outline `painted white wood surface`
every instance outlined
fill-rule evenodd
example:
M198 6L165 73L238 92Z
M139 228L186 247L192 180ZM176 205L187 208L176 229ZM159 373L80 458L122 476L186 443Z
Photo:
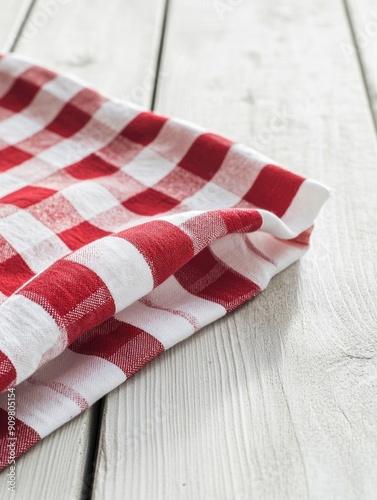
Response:
M55 15L50 17L46 25L38 30L36 36L30 25L36 26L39 15L44 12L43 1L39 0L35 6L18 44L17 51L37 59L57 70L71 73L104 92L121 99L134 101L141 105L148 106L153 88L155 67L161 30L165 0L112 0L105 3L101 0L65 0Z
M377 460L376 273L377 231L374 223L377 210L377 145L370 110L357 60L346 60L340 51L341 42L353 43L342 0L274 0L230 2L172 0L162 68L166 76L157 93L157 111L195 121L252 145L299 173L312 176L335 188L334 196L323 210L313 237L313 247L302 261L274 279L267 290L252 302L161 356L107 398L94 486L94 499L168 500L172 499L239 500L254 499L341 500L374 499L377 494ZM222 18L216 13L215 5L229 5Z
M32 57L53 68L79 76L104 91L119 97L125 97L147 107L152 99L154 72L162 22L164 2L151 0L134 0L126 3L121 0L114 1L103 10L103 1L85 0L66 2L58 7L54 15L49 16L47 23L35 32L39 17L42 21L45 2L41 0L35 3L15 49L19 53ZM17 461L17 494L7 492L6 469L0 475L0 498L23 500L78 500L82 494L85 499L90 493L92 474L84 469L90 451L89 442L95 438L96 411L91 409L50 435ZM11 34L16 33L9 14L7 24L0 15L0 40L6 39L11 40ZM13 18L19 23L23 9L17 13L16 4L20 7L22 2L14 2Z
M32 3L32 0L0 0L0 51L6 51L10 50L24 21L26 15Z
M342 54L348 61L359 57L363 68L371 105L375 116L375 120L377 124L377 67L376 63L377 53L377 3L373 0L345 0L349 15L353 28L354 38L351 44L343 43L340 46Z

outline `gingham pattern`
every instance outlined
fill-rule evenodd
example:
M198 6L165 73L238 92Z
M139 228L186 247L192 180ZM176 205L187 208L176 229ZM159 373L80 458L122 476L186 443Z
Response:
M43 437L87 408L165 350L258 294L275 274L290 265L306 252L313 222L329 192L324 186L284 170L260 154L185 122L169 119L105 97L75 80L59 75L12 54L0 58L0 391L16 385L17 424L16 455L20 455ZM2 468L8 464L7 392L0 395L0 458Z

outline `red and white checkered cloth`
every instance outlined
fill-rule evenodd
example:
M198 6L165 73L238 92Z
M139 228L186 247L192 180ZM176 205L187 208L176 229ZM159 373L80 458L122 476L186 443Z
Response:
M257 152L185 122L153 114L123 102L111 100L75 80L40 67L13 54L0 57L0 391L0 459L2 468L10 462L10 442L17 457L65 422L78 415L165 350L257 295L274 275L301 257L307 250L312 224L329 193L323 185L288 172ZM16 385L16 431L14 436L9 421L7 389Z

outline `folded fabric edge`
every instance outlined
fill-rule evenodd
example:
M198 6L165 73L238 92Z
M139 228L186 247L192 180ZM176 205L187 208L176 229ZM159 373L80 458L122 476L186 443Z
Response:
M151 258L135 244L135 240L130 241L115 234L109 236L107 240L98 239L94 246L94 261L93 255L88 255L92 247L84 246L81 253L73 252L67 256L65 262L75 274L71 275L73 279L62 282L60 287L55 280L56 276L47 269L40 274L38 278L42 282L35 287L35 277L27 284L30 288L21 287L18 298L29 300L27 314L31 313L30 319L20 327L20 338L28 331L32 330L36 319L41 322L41 330L34 336L41 341L41 349L29 367L23 365L25 358L25 352L29 352L29 344L30 338L22 339L24 343L19 345L13 352L13 359L17 358L22 360L22 364L17 364L17 368L28 368L30 373L34 374L36 370L42 370L49 365L48 360L57 360L62 356L72 357L72 350L64 348L73 340L80 341L88 330L94 325L102 324L103 320L118 312L121 318L130 320L130 309L135 303L139 309L141 304L147 306L147 302L153 304L149 293L143 295L146 290L152 293L170 279L175 268L168 265L159 267L154 265L154 261L164 261L164 259ZM328 189L318 183L307 179L303 181L286 212L280 218L270 211L262 208L257 211L262 221L260 227L257 229L258 215L253 221L256 225L253 233L244 233L258 236L257 240L247 238L243 243L256 246L256 251L261 253L264 236L275 238L276 242L269 238L265 241L274 245L280 245L279 238L287 242L295 240L299 248L284 259L274 269L275 274L289 265L306 252L311 225L328 195ZM209 212L190 212L189 216L184 213L175 215L173 221L166 217L159 217L155 219L160 228L153 233L161 236L161 226L167 234L176 233L175 228L178 227L184 235L182 237L181 252L176 253L178 270L183 268L178 266L192 255L195 255L195 251L205 250L211 247L211 251L226 260L229 256L226 249L222 244L226 238L231 238L231 244L237 232L224 234L214 222L218 223L221 218L220 228L227 225L222 215L211 213L212 219L206 221L206 226L199 226L201 233L207 233L215 227L217 232L213 240L199 237L192 227L184 231L180 226L189 220L204 214L209 215ZM84 282L91 283L94 288L88 290L91 294L94 290L96 300L95 311L89 311L92 315L88 321L75 326L67 326L60 316L61 311L51 308L44 312L37 306L41 307L40 298L44 296L43 282L49 285L54 282L55 295L59 295L60 290L67 291L72 284L78 283L81 293L85 287ZM117 281L109 278L102 280L102 274L105 270L104 261L110 261L118 255L120 251L124 261L131 266L125 280L118 280L121 286L119 290L117 287ZM111 377L108 371L104 372L111 381L111 386L101 387L101 394L96 395L97 399L127 378L122 371L112 368ZM76 405L74 413L71 407L66 409L59 420L50 424L49 432L77 414L77 406L82 410L85 406L81 398L76 395ZM153 344L152 353L143 360L144 364L163 351L161 345L167 348L185 337L174 338L174 343L170 340L163 342L161 338L156 340ZM21 453L47 433L41 431L38 438L38 433L20 422L20 426L24 425L22 434L30 437L29 443L21 449ZM167 254L173 254L174 245L168 237L169 246L164 245L165 236L155 240L152 238L154 246L161 250L162 257ZM239 219L244 220L245 209L224 209L233 211L234 219L231 224ZM216 308L216 314L202 322L200 327L216 319L232 308L220 312L220 308ZM31 387L40 388L42 382L29 377L28 384L24 389L30 391ZM6 370L14 363L5 358L1 360L1 371ZM256 294L267 285L270 276L266 277L263 286L254 288ZM15 309L10 308L8 317L13 317L12 310L20 311L18 302ZM14 377L9 381L9 386L15 381L20 389L22 385ZM84 87L88 87L86 83L82 82L77 78L69 76ZM133 288L134 296L131 292L125 301L128 292L126 284ZM151 242L150 233L154 231L149 229L144 233L148 235L148 242ZM52 342L46 352L46 337ZM59 384L53 389L58 392L64 390ZM233 263L235 268L241 264L232 262L228 265L231 269ZM89 404L93 404L95 398L88 398ZM120 243L114 243L114 239L125 240ZM282 184L280 194L284 194L284 184ZM60 300L57 306L61 307L64 300ZM9 306L8 298L3 305L8 304L3 310ZM29 401L33 400L32 393L28 397ZM72 304L68 296L66 303ZM199 129L193 125L187 124L197 130ZM114 276L119 266L115 266ZM87 372L94 376L95 371ZM140 225L133 230L139 231ZM269 160L261 162L267 165ZM4 428L5 424L1 422L0 426ZM58 264L60 265L63 259L59 259ZM130 269L136 262L135 269ZM46 334L45 338L43 334L44 327ZM133 235L140 239L141 235ZM91 279L83 279L90 275ZM140 369L142 363L135 368ZM263 197L266 193L262 188ZM259 193L254 193L258 199ZM86 358L95 358L90 355ZM239 247L233 249L237 252ZM128 308L127 303L132 302ZM105 375L99 370L100 375ZM276 197L280 193L274 193ZM103 260L97 259L102 256ZM154 220L147 223L152 224ZM66 275L64 269L62 274ZM28 376L25 372L24 378ZM23 380L21 375L19 381ZM0 305L0 315L2 310ZM12 335L14 330L12 325ZM140 280L141 275L144 279ZM38 64L30 59L33 63ZM232 149L236 150L237 146ZM136 300L140 296L140 300Z
M18 311L23 307L29 318L31 336L28 340L35 339L43 353L38 351L37 356L41 355L43 359L36 364L36 360L29 366L26 360L22 362L24 370L16 370L18 377L14 378L10 353L17 351L16 358L21 357L25 339L15 348L14 344L18 335L12 337L13 346L8 346L5 339L2 351L5 357L3 365L9 365L9 370L3 376L5 383L2 390L13 384L22 381L36 369L40 362L45 362L58 354L68 345L88 329L92 328L147 293L170 275L182 266L195 252L190 254L192 243L190 233L186 242L181 241L183 256L178 254L178 261L170 268L166 265L160 277L155 280L156 268L151 275L150 263L153 267L156 257L148 255L147 267L143 253L131 242L126 243L127 237L121 236L125 241L117 249L113 248L114 241L119 235L115 234L102 238L59 260L49 268L36 276L10 297L0 307L0 315L8 319L10 332L18 331L12 312L13 308ZM252 198L256 206L260 205L259 214L263 223L256 229L269 232L278 238L291 239L307 228L311 224L324 201L326 189L313 181L305 180L274 165L265 165L253 186ZM53 296L58 289L64 297L75 279L81 286L83 277L88 278L88 269L95 274L87 292L93 292L90 286L96 289L97 294L109 295L108 300L91 313L90 320L81 322L79 328L66 328L58 307L53 307L48 302L49 312L42 311L47 298L41 288L51 287ZM106 255L119 255L119 250L131 267L136 261L140 266L138 279L132 276L132 271L123 274L124 281L120 288L124 288L128 283L133 290L126 299L120 296L118 279L113 279L115 286L106 286L111 280L104 279ZM264 208L269 206L271 198L283 198L283 208L279 206L280 217ZM92 252L104 255L103 259L93 264L86 254ZM33 316L44 319L38 332L33 333ZM268 193L269 181L273 176L277 177L279 186ZM145 223L145 229L157 221L169 223L169 217L158 217L153 221ZM240 155L247 155L244 149L235 147L235 162ZM41 333L42 325L49 332L54 332L49 340ZM206 244L229 233L228 229L215 235ZM231 208L232 213L245 214L248 210ZM205 211L202 216L211 214L216 222L215 211ZM11 58L27 61L29 59L12 55ZM147 228L148 244L151 240L151 231ZM196 252L201 238L196 235ZM160 241L156 248L163 248L164 244ZM171 216L180 220L183 214ZM62 281L56 280L57 276L63 277ZM66 302L73 306L72 299ZM49 345L47 354L44 345ZM140 224L135 231L140 232ZM64 263L64 270L59 268ZM58 299L53 297L53 304ZM116 275L116 269L111 274ZM115 295L120 297L114 300Z
M105 352L112 349L108 346L103 354L94 346L98 343L97 332L91 332L72 344L70 348L66 349L54 360L38 369L36 373L17 387L19 437L17 445L17 457L22 454L57 428L81 413L99 399L125 381L137 371L174 344L183 340L192 334L192 330L182 331L179 337L175 336L173 342L169 344L154 331L151 337L142 328L136 337L128 341L126 351L120 351L109 357ZM141 318L152 314L150 320L143 320L155 325L156 321L153 317L153 309L157 304L164 309L155 292L154 290L144 298L108 321L109 325L102 330L110 334L107 342L119 342L115 328L119 321L132 328L136 328L137 322ZM264 289L273 275L291 264L306 253L310 228L306 233L297 237L297 243L291 245L289 240L276 239L275 244L280 250L287 253L262 286L254 290L253 297ZM269 234L257 231L250 234L229 235L214 242L213 254L223 258L220 247L227 249L226 239L236 235L238 243L245 237L248 243L253 243L252 236L258 236L253 242L258 245L259 253L263 247L260 241L272 238ZM180 293L177 282L173 281L171 291L166 295L166 289L172 277L161 285L165 290L159 292L160 296L165 294L165 307L171 310ZM213 307L212 316L208 316L208 307L204 307L205 318L194 330L199 329L224 315L227 311L218 307ZM0 435L0 468L6 467L7 437ZM0 400L0 429L6 414L5 407ZM44 410L49 404L55 419L49 419ZM234 247L238 259L243 255L240 247ZM121 352L125 359L120 363L119 358ZM57 394L51 401L51 390ZM124 334L120 331L120 335L124 338ZM267 246L272 242L266 241Z
M295 231L275 215L265 210L224 209L219 210L183 213L156 219L97 240L62 258L27 283L0 306L2 321L1 351L6 357L3 366L9 360L22 359L22 366L18 365L14 371L14 362L8 362L8 370L2 374L3 390L26 379L40 366L59 354L82 334L100 324L147 294L184 266L187 262L215 241L231 234L264 231L278 238L289 240L297 237L303 226L297 223ZM327 193L321 185L312 184L321 194L320 203L311 205L311 216L315 217ZM77 310L78 306L81 310L74 320L65 318L69 310ZM35 351L30 360L24 358L26 344L29 352ZM24 332L26 324L28 332L27 339Z
M60 75L76 83L80 87L84 89L88 89L97 94L101 95L107 99L122 104L127 104L127 106L139 111L140 112L145 111L149 111L147 107L117 98L115 98L103 91L99 92L97 88L75 74L68 71L61 73L54 69L48 64L43 63L39 60L29 55L10 52L0 52L0 60L5 59L13 60L22 63L27 63L26 70L31 66L38 67L56 76Z

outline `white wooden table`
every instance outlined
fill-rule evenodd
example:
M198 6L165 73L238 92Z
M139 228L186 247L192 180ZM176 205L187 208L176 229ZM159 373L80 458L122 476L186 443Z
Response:
M377 193L377 5L371 0L99 0L0 0L0 50L26 54L60 71L77 75L108 94L132 101L162 113L187 119L257 148L295 172L316 178L336 189L320 216L313 238L313 247L304 259L274 279L267 290L255 300L160 357L94 407L54 433L20 459L17 466L17 493L7 493L5 471L0 474L0 498L28 500L108 500L242 500L253 499L342 500L377 499L377 313L376 309Z

